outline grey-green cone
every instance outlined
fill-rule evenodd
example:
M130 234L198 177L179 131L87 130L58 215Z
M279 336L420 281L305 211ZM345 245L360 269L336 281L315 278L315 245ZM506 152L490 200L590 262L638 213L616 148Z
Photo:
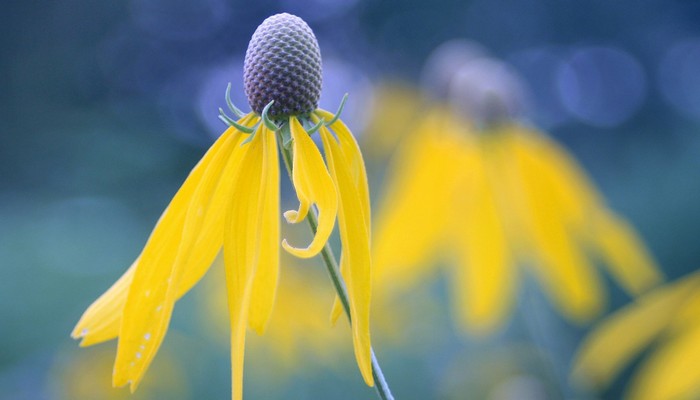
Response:
M244 64L244 79L245 91L251 108L259 114L270 101L275 100L267 115L274 119L292 115L308 114L317 108L322 84L322 73L320 49L316 38L309 26L300 18L290 14L284 13L270 16L256 29L249 43Z

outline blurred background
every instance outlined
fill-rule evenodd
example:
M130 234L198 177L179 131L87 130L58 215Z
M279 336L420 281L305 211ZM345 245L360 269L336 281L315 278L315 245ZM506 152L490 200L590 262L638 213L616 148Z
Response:
M253 30L269 15L285 11L305 18L316 34L323 54L324 86L320 107L334 111L346 91L350 96L343 118L359 138L368 167L373 204L381 203L387 168L405 130L431 105L425 85L426 63L433 51L448 40L471 39L518 73L527 96L523 118L561 144L580 162L607 200L609 206L633 224L670 281L700 268L700 48L700 3L692 1L506 1L286 0L249 2L228 0L176 1L157 0L32 2L9 1L0 15L0 333L0 399L127 399L128 389L109 389L115 342L81 350L68 336L84 309L114 282L136 257L163 209L195 163L225 127L216 119L229 81L234 102L247 111L242 81L243 57ZM373 344L397 399L499 399L620 398L634 372L634 362L608 387L601 390L573 384L569 375L577 347L596 324L574 324L561 317L526 278L505 328L487 337L470 337L450 320L447 277L439 274L416 290L409 307L375 312ZM293 326L295 311L313 309L294 299L279 307L279 332L258 339L252 332L246 360L246 398L373 398L373 392L364 386L353 358L347 324L324 325L334 295L318 260L285 263L292 300L311 282L320 287L320 308L307 323ZM143 384L132 398L227 398L230 394L230 373L225 306L213 299L221 290L216 271L178 303L169 334ZM608 280L609 313L632 301L629 296ZM294 195L283 181L283 208L295 208Z

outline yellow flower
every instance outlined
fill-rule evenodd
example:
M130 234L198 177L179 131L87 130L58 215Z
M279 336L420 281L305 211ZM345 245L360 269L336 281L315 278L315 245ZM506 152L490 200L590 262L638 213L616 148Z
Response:
M313 213L312 204L318 209L317 228L312 242L305 248L294 247L284 240L281 247L296 257L310 258L322 251L333 229L337 215L342 248L341 271L348 289L354 348L359 368L366 383L373 386L369 326L370 288L369 228L370 212L366 174L359 147L345 124L332 114L317 108L321 85L321 60L317 40L308 25L297 16L278 14L265 20L253 34L245 59L245 89L253 112L244 115L228 101L232 111L242 117L236 121L221 115L230 126L212 146L185 181L161 217L141 254L125 274L86 311L73 332L73 337L82 339L81 345L90 345L115 338L119 339L113 378L114 386L130 385L134 391L164 339L175 302L200 280L222 247L225 265L231 328L233 399L242 398L243 365L246 330L249 326L260 334L264 332L274 304L279 271L279 175L278 144L289 167L293 167L292 180L300 204L298 209L283 213L288 222L297 223ZM315 130L320 132L328 167L310 136Z
M520 267L527 267L540 282L556 307L574 321L583 322L598 314L606 300L601 278L592 264L591 255L602 258L611 274L629 293L638 294L662 279L656 266L632 228L610 210L583 171L566 151L543 134L511 121L488 126L482 131L447 110L435 107L403 144L388 175L388 187L379 215L373 250L375 283L383 295L405 292L426 279L440 260L452 264L450 280L455 306L456 318L466 329L479 333L491 332L502 324L514 304Z
M589 383L602 388L610 384L619 373L647 348L653 345L653 349L639 366L626 392L625 398L633 400L683 399L698 398L700 394L700 368L696 368L700 355L700 273L697 272L678 281L656 289L637 299L632 303L608 317L588 336L582 345L576 358L573 375L581 383Z

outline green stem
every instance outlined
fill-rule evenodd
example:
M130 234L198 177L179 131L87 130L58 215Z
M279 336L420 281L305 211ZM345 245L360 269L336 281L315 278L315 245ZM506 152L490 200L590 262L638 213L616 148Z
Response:
M348 320L352 324L350 311L349 298L345 284L342 277L335 257L329 243L326 243L321 251L321 255L337 294L340 300ZM394 400L394 398L384 376L373 349L370 349L371 353L372 373L374 378L376 391L381 400ZM286 169L291 181L292 179L292 151L280 145L280 147ZM307 216L307 221L314 235L316 234L318 225L317 215L315 209L311 208ZM281 134L277 133L280 144L282 143L282 139Z

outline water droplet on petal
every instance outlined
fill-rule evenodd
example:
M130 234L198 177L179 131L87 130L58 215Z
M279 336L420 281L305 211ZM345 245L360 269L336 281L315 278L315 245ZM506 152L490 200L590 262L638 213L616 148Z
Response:
M149 297L151 292L150 290L146 290L144 294L145 297Z
M83 337L87 335L88 333L88 329L83 329L80 334L81 337Z
M151 336L151 334L150 333L146 333L144 336L144 338L146 341L150 340Z
M155 310L156 312L160 312L162 309L162 305L158 305L160 306L157 306Z
M136 358L139 359L141 358L142 354L139 352L136 353Z

